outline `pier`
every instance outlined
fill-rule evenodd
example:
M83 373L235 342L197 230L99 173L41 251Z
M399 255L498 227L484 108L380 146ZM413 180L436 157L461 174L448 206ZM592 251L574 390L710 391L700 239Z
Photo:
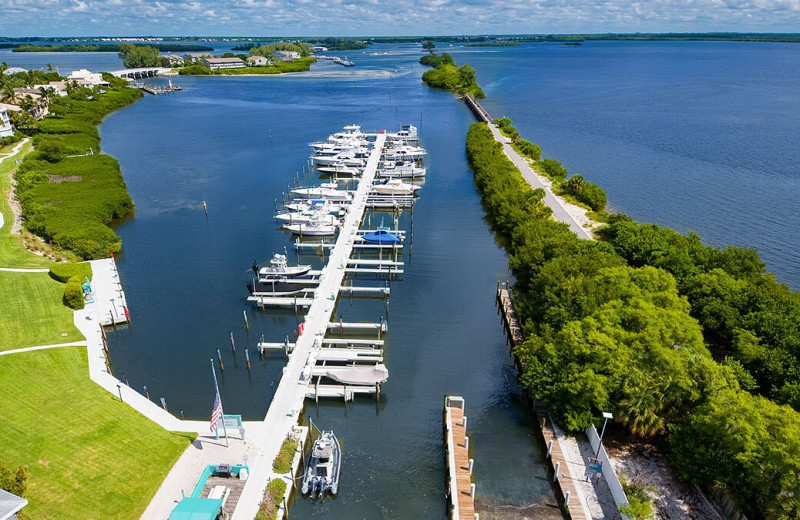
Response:
M582 493L575 484L577 478L583 478L586 468L584 461L567 460L563 445L569 442L576 443L574 438L568 439L552 420L546 407L533 396L533 409L540 427L543 441L547 448L548 470L548 475L556 492L557 497L572 520L586 520L592 518L586 499ZM524 340L518 318L506 283L498 283L497 292L497 302L499 311L503 318L511 345L512 352ZM522 370L519 358L515 355L515 362L517 367ZM575 471L582 467L584 472Z
M355 388L344 385L326 385L312 384L312 375L322 348L325 335L332 320L333 313L345 275L344 267L348 264L365 211L368 195L371 191L387 134L377 134L365 168L334 246L330 251L330 256L305 318L303 330L296 341L263 423L263 427L251 439L263 448L261 454L251 467L252 471L233 516L233 520L250 520L255 516L272 470L272 465L283 441L291 430L297 425L306 398L335 397L347 398L357 392L377 392L378 388Z
M475 511L475 485L472 481L472 475L474 460L469 458L469 438L466 434L467 418L465 411L465 402L462 396L446 396L444 408L445 422L445 441L447 454L448 476L448 487L447 492L450 503L451 520L478 520L479 516Z
M139 82L134 82L130 84L130 87L135 88L152 95L160 95L167 94L183 90L182 87L173 85L170 81L168 85L164 86Z

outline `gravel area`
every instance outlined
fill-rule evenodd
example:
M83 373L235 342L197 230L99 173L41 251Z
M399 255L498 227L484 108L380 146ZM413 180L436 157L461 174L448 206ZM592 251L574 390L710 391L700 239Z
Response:
M677 472L669 462L667 456L656 446L652 444L626 441L623 443L605 442L612 462L618 475L625 475L629 481L637 485L652 488L651 494L655 503L655 518L659 520L718 520L722 518L706 501L694 487L679 480Z

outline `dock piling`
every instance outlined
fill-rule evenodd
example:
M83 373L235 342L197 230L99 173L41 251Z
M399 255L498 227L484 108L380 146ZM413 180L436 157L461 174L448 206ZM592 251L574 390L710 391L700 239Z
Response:
M249 331L250 328L247 314L246 310L243 310L243 314L244 322L246 329L247 330Z
M207 204L205 200L201 202L204 210L205 215L206 219L208 217L208 213Z
M232 350L235 354L236 350L235 342L234 338L233 333L234 332L230 331L230 341L232 349Z
M224 371L224 366L223 361L221 355L220 349L216 349L218 357L218 359L221 371ZM213 358L212 361L213 363Z

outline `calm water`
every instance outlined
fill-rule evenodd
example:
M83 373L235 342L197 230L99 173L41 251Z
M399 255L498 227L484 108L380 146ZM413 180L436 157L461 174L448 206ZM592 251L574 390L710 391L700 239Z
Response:
M483 220L483 212L464 155L464 137L472 118L466 108L447 93L431 91L419 82L418 51L400 48L390 55L351 54L362 65L347 79L336 78L344 69L320 66L311 77L251 78L178 78L185 91L173 96L149 97L110 116L101 127L104 151L118 158L137 208L135 215L116 227L125 244L119 263L133 317L133 327L111 334L111 356L116 373L141 390L145 384L154 400L163 395L172 411L207 420L214 397L208 360L220 349L225 365L220 387L226 412L243 414L248 419L263 419L285 360L281 353L254 359L253 371L245 369L242 348L255 345L262 333L268 341L279 341L295 332L299 319L289 311L261 312L245 303L250 264L292 244L272 221L273 203L308 157L308 143L355 121L369 128L395 128L404 123L421 124L430 173L414 213L413 248L403 280L392 284L385 355L391 375L378 402L363 398L346 406L336 401L308 405L306 415L322 427L335 429L344 446L344 481L338 498L321 502L295 501L292 514L297 517L362 518L445 518L445 470L442 424L443 395L457 392L466 396L480 494L492 503L499 501L514 505L540 502L544 517L560 518L543 471L532 418L521 401L493 297L496 280L508 278L506 260ZM382 300L342 299L336 311L345 321L376 321L388 312ZM242 309L248 310L252 330L248 336L242 324ZM235 335L238 355L231 353L229 331ZM377 213L371 217L373 225L391 218ZM208 220L199 205L208 201ZM408 214L400 225L410 226Z
M515 48L481 49L456 49L457 61L467 61L478 71L478 78L487 95L486 107L493 115L509 115L523 136L541 144L545 155L559 159L570 171L579 172L607 190L611 207L642 221L657 222L684 231L695 230L710 244L755 247L780 281L800 290L800 241L795 234L800 226L800 134L798 130L800 111L800 46L781 44L694 42L589 42L579 47L556 44L531 44Z

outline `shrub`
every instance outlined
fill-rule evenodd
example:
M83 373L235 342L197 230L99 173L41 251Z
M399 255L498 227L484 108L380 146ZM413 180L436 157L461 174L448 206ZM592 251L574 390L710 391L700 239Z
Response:
M297 447L297 442L287 437L283 442L279 452L274 462L273 467L276 474L285 474L291 472L291 466Z
M555 180L560 180L565 178L567 174L567 169L562 166L561 163L554 159L550 158L547 158L538 163L540 167L547 176Z
M568 179L562 186L564 193L572 196L577 200L587 205L594 211L601 211L605 208L607 201L606 193L596 183L587 182L580 174L575 174Z
M75 310L79 310L84 308L85 304L82 286L82 280L77 276L73 276L68 279L65 287L63 299L65 305Z
M277 478L268 483L266 492L264 498L259 506L259 510L256 516L256 520L276 520L278 509L286 490L286 484L283 479Z
M633 520L648 520L653 518L653 501L648 492L652 489L637 485L630 481L622 474L621 483L624 491L628 500L628 505L620 509L620 512L624 514Z
M539 161L541 157L541 147L537 144L531 142L524 139L519 139L516 143L517 150L523 155L526 156L535 161Z
M27 471L25 467L20 467L16 469L12 469L3 463L0 463L0 489L7 491L20 497L23 497L27 488Z
M50 272L49 273L52 278L62 283L66 283L73 276L82 281L87 277L91 280L92 274L91 265L87 262L78 263L72 262L66 262L64 263L54 263L50 268Z

